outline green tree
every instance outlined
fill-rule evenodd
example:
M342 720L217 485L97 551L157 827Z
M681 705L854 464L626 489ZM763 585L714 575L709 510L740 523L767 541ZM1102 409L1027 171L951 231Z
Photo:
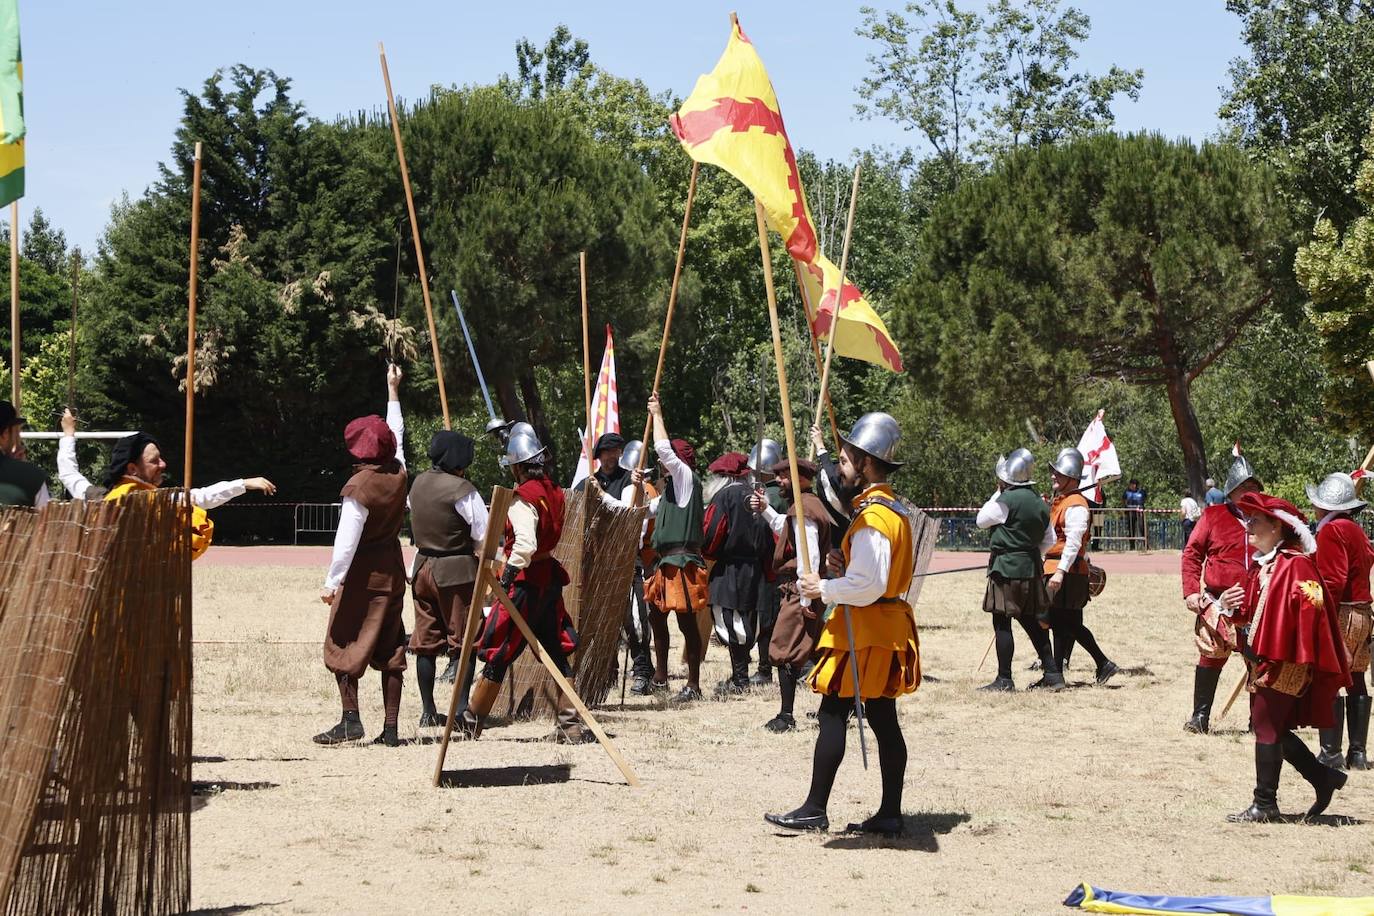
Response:
M1000 420L1043 417L1055 405L1071 404L1074 391L1090 379L1114 378L1165 389L1191 489L1199 492L1206 473L1206 450L1190 393L1193 383L1229 347L1245 325L1269 305L1292 296L1285 242L1291 231L1270 174L1232 147L1169 141L1158 136L1102 134L1014 154L983 179L969 183L941 202L925 225L913 279L893 300L896 330L913 375L925 391L937 392L949 409Z
M1364 209L1341 233L1331 219L1318 220L1311 243L1299 249L1295 261L1297 278L1310 296L1309 315L1320 336L1324 361L1332 380L1326 401L1341 428L1352 433L1374 429L1374 403L1365 366L1374 356L1374 123L1364 141L1366 157L1356 173L1355 190Z
M1243 36L1251 54L1231 62L1231 81L1219 114L1233 125L1239 142L1275 168L1298 211L1298 223L1308 224L1320 214L1341 228L1360 214L1362 208L1354 185L1361 143L1374 112L1374 95L1369 92L1370 74L1374 72L1374 6L1363 0L1228 0L1227 9L1241 18Z

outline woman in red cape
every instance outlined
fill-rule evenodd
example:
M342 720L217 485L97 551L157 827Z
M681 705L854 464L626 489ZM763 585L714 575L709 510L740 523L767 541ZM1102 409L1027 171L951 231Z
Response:
M1327 593L1314 559L1315 542L1301 513L1292 503L1263 493L1249 493L1236 502L1246 519L1254 561L1245 587L1235 586L1222 596L1223 604L1236 608L1236 623L1246 634L1241 644L1248 663L1252 722L1255 735L1256 786L1251 807L1227 819L1238 822L1265 822L1281 818L1276 795L1282 763L1287 760L1312 786L1317 796L1307 816L1319 815L1346 781L1345 773L1322 764L1292 729L1303 726L1330 727L1333 715L1332 702L1337 693L1350 684L1349 661L1338 624L1335 605Z

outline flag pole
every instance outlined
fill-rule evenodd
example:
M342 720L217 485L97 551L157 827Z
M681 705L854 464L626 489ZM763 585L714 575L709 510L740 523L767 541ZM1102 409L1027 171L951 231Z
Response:
M839 272L838 288L829 328L824 364L822 370L819 395L813 416L819 421L822 404L828 399L828 388L831 365L834 353L834 344L839 315L842 306L846 272L856 208L860 177L861 163L856 163L853 179Z
M69 362L67 407L75 416L75 386L77 343L78 296L79 274L81 264L80 247L74 249L72 257L72 299L69 335Z
M798 457L785 364L768 241L765 213L762 203L755 197L755 211L776 364L790 476L795 493L799 493ZM799 577L810 573L813 569L809 543L805 535L806 525L803 500L797 497L793 501L798 535L796 541ZM854 697L865 770L867 766L866 743L863 734L863 717L857 681L857 670L849 607L845 605L844 610L850 645L850 667L856 679Z
M808 333L818 378L822 373L822 358L813 322L814 314L802 276L800 265L797 261L793 260L793 266L804 311L808 329ZM829 397L827 392L824 400L830 423L836 454L838 454L840 443L833 401Z
M579 260L583 353L583 367L586 416L586 431L583 443L588 464L588 475L592 470L592 438L593 434L592 401L592 382L590 374L590 353L586 254L585 250L579 253Z
M11 202L10 214L11 325L12 356L11 361L12 382L11 387L11 401L16 411L20 411L21 403L20 370L21 372L19 294L19 215L18 200Z
M428 275L424 257L412 189L403 147L402 137L383 44L379 41L379 53L382 73L384 80L391 123L403 183L425 308L445 429L452 429L441 357L431 299Z
M651 392L657 394L661 381L672 320L685 253L691 212L696 188L700 162L693 160L674 272L671 284L664 326L653 386ZM652 416L646 419L638 465L639 470L643 470L651 445L650 439ZM642 486L636 486L632 498L632 508L640 505L644 492Z
M186 373L186 402L184 468L184 483L189 503L189 493L192 483L196 335L200 193L202 165L202 144L198 141L195 146L192 185L188 296L188 323Z

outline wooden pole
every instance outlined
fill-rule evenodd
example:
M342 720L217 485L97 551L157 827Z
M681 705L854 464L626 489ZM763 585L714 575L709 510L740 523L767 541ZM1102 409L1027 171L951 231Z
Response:
M198 141L195 145L192 189L188 297L188 324L186 374L186 416L185 420L184 483L189 503L189 492L192 485L196 333L200 191L202 163L202 144Z
M799 263L793 259L793 266L804 311L808 329L808 333L818 378L822 373L822 360L821 353L813 322L814 318L814 312L806 290ZM826 392L824 400L828 413L836 456L840 448L840 441L833 403Z
M996 634L994 633L983 653L978 664L973 671L973 675L976 676L985 663L992 649L995 642Z
M386 91L391 124L403 183L428 325L445 429L452 429L441 357L431 300L428 277L411 185L387 63L384 47L379 41L379 54Z
M685 253L691 212L695 193L699 169L699 163L694 159L690 176L678 251L673 275L653 386L651 392L657 394L661 381L672 320ZM642 439L643 444L638 463L638 469L642 470L652 446L650 439L652 416L647 419ZM631 503L632 507L638 507L643 497L643 487L635 487Z
M1243 689L1248 684L1249 672L1248 664L1243 664L1241 677L1235 687L1230 694L1217 719L1215 724L1219 724L1226 716L1238 698Z
M19 280L19 217L18 200L11 202L10 217L11 322L12 357L11 362L12 383L11 388L11 401L16 411L21 409L21 395L20 376L21 370Z
M764 210L761 203L755 198L756 219L763 265L764 280L769 309L775 359L777 371L789 465L790 478L795 488L800 478L798 474L796 441L785 367L785 362L767 236L767 228ZM793 500L798 528L797 548L799 561L798 574L803 575L813 570L808 544L805 534L805 518L802 499Z
M74 249L72 259L72 300L69 333L69 362L67 406L75 416L75 389L77 350L78 292L81 262L80 247Z
M586 417L586 430L584 443L588 464L588 475L592 475L592 445L594 436L592 410L592 379L590 373L590 352L586 252L582 251L579 255L580 286L583 347L583 365Z
M828 388L831 365L834 353L834 344L839 315L843 302L843 295L859 186L861 164L856 164L853 179L839 272L839 284L830 324L817 404L813 416L819 421L821 406L828 399Z

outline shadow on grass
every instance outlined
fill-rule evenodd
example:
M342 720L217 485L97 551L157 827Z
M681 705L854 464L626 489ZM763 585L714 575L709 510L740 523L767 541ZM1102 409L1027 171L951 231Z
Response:
M440 788L489 788L566 783L571 779L571 764L555 764L549 765L476 768L457 770L444 770L440 779Z
M232 791L253 791L266 790L278 788L279 784L271 782L256 782L212 781L193 780L192 789L191 810L195 812L200 810L210 803L211 798Z
M229 757L215 755L193 755L190 761L194 764L204 764L234 762L306 762L313 758L301 757Z
M1323 814L1311 817L1304 815L1284 815L1283 822L1289 823L1313 826L1338 827L1363 826L1366 822L1355 817L1340 815Z
M840 835L823 843L826 849L838 849L861 850L880 848L932 853L939 851L939 836L949 833L958 826L971 820L971 815L965 812L930 812L904 816L903 833L897 836L866 835L857 833Z
M281 906L289 902L288 900L281 900L252 904L237 904L218 907L210 907L191 910L186 911L186 916L235 916L235 914L246 913L264 907L274 907Z

